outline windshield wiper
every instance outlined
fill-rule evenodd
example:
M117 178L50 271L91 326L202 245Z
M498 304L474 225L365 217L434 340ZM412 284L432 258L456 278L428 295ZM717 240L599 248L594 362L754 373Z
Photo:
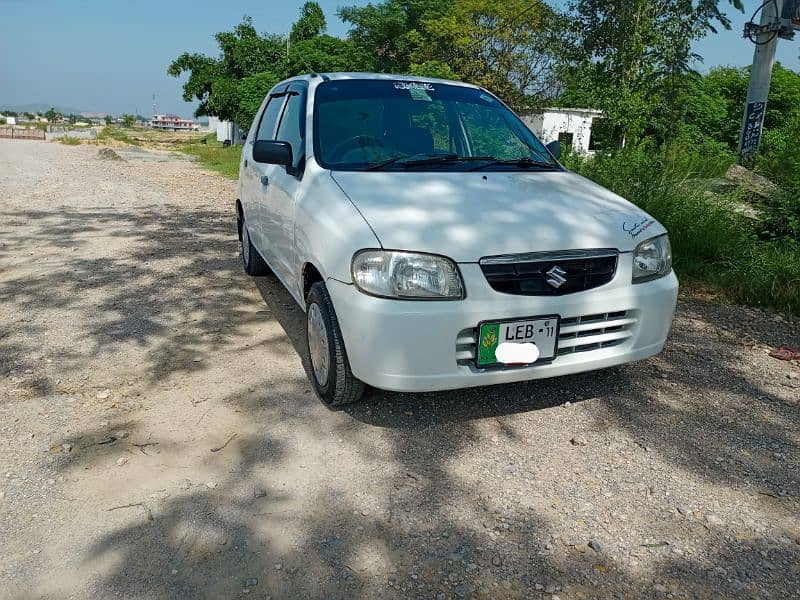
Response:
M365 170L379 170L387 166L395 164L405 167L410 167L441 164L447 164L471 161L490 161L494 158L489 156L468 157L460 156L454 153L440 154L421 154L410 155L397 157L377 163L366 168Z
M548 162L535 160L527 157L521 157L523 158L507 159L506 160L491 158L483 164L473 167L467 170L474 171L483 169L487 167L499 165L510 166L529 167L546 169L551 170L558 170L559 168L557 164Z

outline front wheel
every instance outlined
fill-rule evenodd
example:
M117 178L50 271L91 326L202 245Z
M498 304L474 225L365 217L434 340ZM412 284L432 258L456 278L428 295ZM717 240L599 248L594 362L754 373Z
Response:
M324 283L318 282L311 286L307 299L307 341L308 353L311 369L311 378L317 393L328 405L337 406L356 402L362 397L364 390L364 383L354 377L350 368L341 332L331 299Z

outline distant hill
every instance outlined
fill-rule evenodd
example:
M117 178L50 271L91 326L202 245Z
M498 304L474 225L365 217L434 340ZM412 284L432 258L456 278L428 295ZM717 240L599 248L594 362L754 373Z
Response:
M0 112L5 111L14 111L20 113L28 112L33 113L43 113L52 108L63 114L79 114L84 111L80 109L72 107L49 104L34 103L18 105L9 105L0 103Z

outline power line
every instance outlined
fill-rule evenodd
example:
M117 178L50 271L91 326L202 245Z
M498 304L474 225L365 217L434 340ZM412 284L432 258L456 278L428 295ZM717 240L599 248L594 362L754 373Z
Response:
M759 12L760 12L771 2L774 6L776 15L780 13L777 0L765 0L754 12L749 21L749 23L755 23L755 19ZM773 32L772 36L767 40L758 42L756 33L756 39L753 38L752 33L753 32L746 28L746 38L752 43L759 46L768 44L778 36L778 31Z

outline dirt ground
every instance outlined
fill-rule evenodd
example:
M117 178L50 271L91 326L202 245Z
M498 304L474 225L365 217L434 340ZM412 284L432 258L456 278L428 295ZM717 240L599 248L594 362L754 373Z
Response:
M363 403L338 411L327 409L313 394L303 367L303 313L273 278L250 279L241 272L232 207L236 186L174 154L118 149L124 161L101 160L96 147L0 139L0 598L365 598L784 598L800 596L800 366L768 357L769 348L800 342L800 326L772 313L682 298L667 347L659 357L622 368L524 384L416 395L373 392Z

